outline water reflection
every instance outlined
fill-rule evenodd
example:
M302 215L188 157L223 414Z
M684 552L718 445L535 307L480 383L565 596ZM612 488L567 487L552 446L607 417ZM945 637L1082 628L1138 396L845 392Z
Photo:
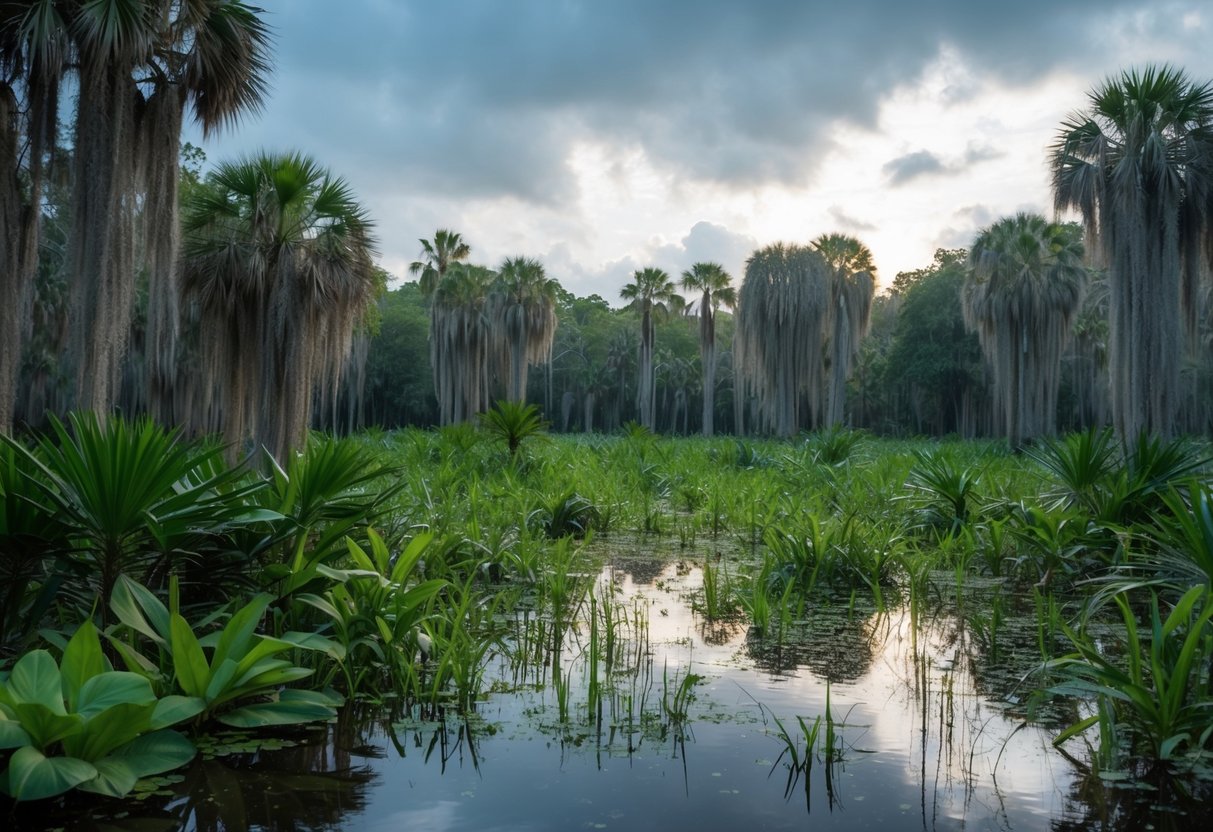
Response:
M763 634L754 628L749 628L745 644L746 654L753 662L755 667L776 676L787 675L805 668L819 679L833 684L855 682L868 672L875 654L873 643L876 636L878 614L865 615L844 609L838 610L820 610L807 619L794 622L782 632Z
M485 670L491 692L465 714L439 708L347 708L336 723L317 733L296 736L297 747L240 751L192 765L155 797L52 824L80 830L278 830L297 829L442 830L717 829L1049 830L1208 829L1210 786L1178 788L1173 778L1141 779L1157 790L1111 789L1096 776L1083 777L1050 747L1048 732L1022 726L998 701L998 687L982 682L983 648L963 614L941 607L930 616L898 606L883 612L840 603L838 610L815 608L776 637L761 638L738 622L704 622L690 604L702 578L698 567L661 560L630 560L601 574L580 617L554 622L533 611L521 613L510 629L512 645ZM829 713L836 732L832 747L816 718ZM794 771L788 745L808 764Z

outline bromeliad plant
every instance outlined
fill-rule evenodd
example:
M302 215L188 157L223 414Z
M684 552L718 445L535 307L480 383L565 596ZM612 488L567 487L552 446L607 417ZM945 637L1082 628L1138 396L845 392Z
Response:
M91 621L85 621L67 644L60 664L45 649L26 652L0 684L0 749L13 749L7 768L0 772L0 791L21 802L51 797L75 789L113 797L129 794L139 778L162 773L187 764L196 754L190 741L169 727L197 714L198 704L178 695L157 698L148 679L139 674L112 670L101 649L99 637Z

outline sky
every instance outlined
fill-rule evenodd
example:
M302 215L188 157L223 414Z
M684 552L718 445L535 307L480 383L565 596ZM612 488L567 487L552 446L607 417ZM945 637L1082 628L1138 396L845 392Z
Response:
M1116 0L844 0L342 0L254 0L275 35L275 69L265 107L228 131L205 139L193 128L184 137L203 148L212 164L257 152L302 151L348 181L376 222L380 264L399 279L437 228L458 230L472 249L472 261L493 267L511 255L537 256L566 289L578 295L597 293L617 306L619 289L636 269L657 265L676 277L696 261L720 261L739 284L750 252L776 241L805 244L825 232L852 233L871 248L883 286L899 272L928 266L937 247L966 247L979 229L1012 212L1027 210L1053 215L1046 155L1063 118L1084 106L1090 89L1119 70L1164 62L1180 66L1199 82L1213 81L1213 4L1206 0L1127 2Z

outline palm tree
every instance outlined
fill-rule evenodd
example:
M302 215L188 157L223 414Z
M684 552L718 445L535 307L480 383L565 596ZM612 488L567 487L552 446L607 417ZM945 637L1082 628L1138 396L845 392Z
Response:
M1181 396L1179 377L1183 354L1183 331L1195 332L1201 274L1213 264L1213 202L1208 198L1213 186L1213 84L1196 84L1179 68L1151 66L1107 79L1089 94L1089 107L1065 120L1051 151L1054 194L1057 208L1080 210L1088 233L1088 245L1098 264L1108 268L1110 328L1109 363L1113 425L1123 439L1145 430L1168 436L1173 431Z
M820 236L810 244L822 255L834 270L830 291L831 330L828 335L829 349L826 355L830 370L826 398L824 423L830 426L843 422L846 387L852 362L858 354L861 341L867 334L875 288L875 266L871 251L860 240L848 235L833 233Z
M435 394L438 400L440 423L444 425L467 421L484 409L489 403L489 368L494 357L493 342L488 305L489 293L498 275L490 269L461 263L449 267L435 286L430 307L431 322L430 343Z
M821 354L830 319L830 288L834 271L819 252L807 247L773 244L757 251L747 261L745 278L737 298L737 327L734 340L735 403L738 433L743 432L746 401L753 395L763 430L789 437L802 427L803 404L807 404L810 424L815 424L821 412L824 375Z
M68 40L66 28L54 5L29 0L0 4L0 433L9 433L16 404L18 376L21 363L23 334L28 332L28 315L38 263L39 235L46 170L55 145L61 79L67 70Z
M301 154L259 156L220 165L186 205L183 284L187 298L197 306L202 331L200 387L190 411L201 414L203 430L220 429L233 445L249 438L268 449L280 463L304 441L316 397L336 395L355 328L375 296L377 285L372 258L375 248L371 222L346 183Z
M969 268L962 290L962 304L966 326L977 333L987 360L993 367L995 409L1001 409L1008 442L1015 449L1027 440L1054 432L1062 355L1080 306L1086 275L1079 229L1075 226L1050 223L1043 216L1020 213L981 230L970 251Z
M622 288L620 296L641 313L641 337L639 349L639 366L637 396L637 408L640 423L650 430L655 430L655 379L653 371L654 322L652 317L655 311L665 313L671 305L681 305L682 298L676 294L674 284L666 271L653 267L649 267L634 272L633 281Z
M713 436L714 430L716 371L715 312L721 304L731 307L736 305L736 292L731 283L731 277L720 264L711 262L700 262L681 274L681 285L684 290L701 293L698 307L703 396L702 432L704 436Z
M147 367L150 402L162 418L171 418L168 396L176 374L176 342L179 317L177 275L178 239L177 195L179 144L184 114L189 108L206 133L235 122L241 114L260 108L269 71L269 33L256 8L238 0L206 0L184 3L174 0L92 0L86 3L40 3L44 9L56 6L70 36L78 84L74 153L73 229L68 268L72 281L73 338L70 351L75 370L77 406L103 413L112 403L127 339L136 287L136 226L142 224L149 299ZM141 195L143 211L135 213Z
M445 229L438 229L435 233L433 240L419 239L422 248L419 260L410 264L408 273L419 276L418 285L424 297L432 297L444 275L452 264L465 261L470 255L471 250L468 244L464 242L460 233Z
M504 359L507 384L506 397L510 402L525 403L528 369L530 365L550 362L552 346L557 326L556 301L559 284L555 279L547 278L541 263L528 257L507 258L500 267L492 301L492 328L497 338L503 341L505 349L499 352Z

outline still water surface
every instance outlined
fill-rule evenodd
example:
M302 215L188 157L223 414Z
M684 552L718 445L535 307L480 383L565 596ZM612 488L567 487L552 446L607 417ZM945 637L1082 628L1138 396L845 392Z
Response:
M552 627L539 616L525 613L513 624L515 649L494 659L485 676L486 695L470 718L429 714L343 714L339 723L298 736L289 747L230 753L199 761L152 796L49 822L69 829L148 830L342 829L513 832L548 830L922 830L1189 829L1213 828L1199 798L1181 811L1160 812L1139 789L1110 793L1082 782L1076 767L1051 748L1051 733L1006 714L1006 702L1022 694L1012 682L997 691L974 675L976 646L954 615L934 615L912 627L909 608L815 610L779 639L763 640L742 623L704 622L691 606L703 579L700 567L662 560L620 559L596 578L595 609L612 608L617 616L614 661L597 669L598 696L591 695L587 621L568 629L556 662L543 648ZM798 717L809 727L827 712L827 685L839 752L825 754L823 721L816 748L807 749ZM814 759L808 772L793 771L781 724L801 759ZM47 826L47 820L24 817L22 824Z

